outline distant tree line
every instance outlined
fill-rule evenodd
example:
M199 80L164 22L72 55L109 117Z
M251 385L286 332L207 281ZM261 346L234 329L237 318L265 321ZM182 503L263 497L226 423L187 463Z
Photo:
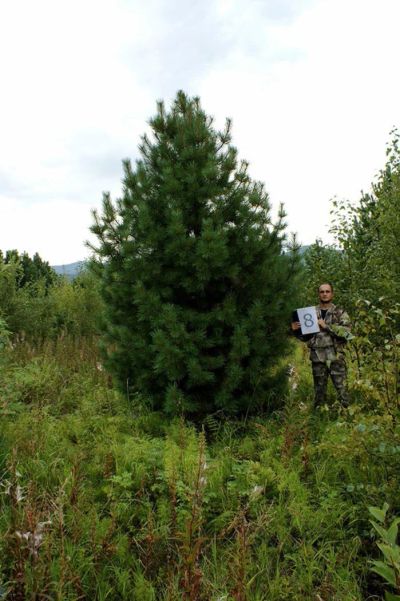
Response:
M74 336L93 336L97 331L97 326L101 312L101 301L96 280L90 273L84 271L72 281L58 275L36 252L31 258L26 252L20 253L15 250L9 250L4 253L0 252L0 315L3 331L6 327L12 338L22 337L35 343L46 338L53 338L63 333L68 333Z
M58 276L54 270L50 267L49 263L43 260L37 252L31 258L27 252L20 253L16 250L7 250L4 255L0 249L0 260L4 265L15 264L18 268L17 270L16 285L20 288L30 284L33 284L40 280L44 282L45 286L48 287L56 282Z

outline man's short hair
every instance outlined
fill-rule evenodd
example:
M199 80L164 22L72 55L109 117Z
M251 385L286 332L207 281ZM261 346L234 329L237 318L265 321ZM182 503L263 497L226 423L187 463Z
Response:
M329 285L331 289L331 292L333 292L334 288L333 289L333 284L331 282L327 281L325 282L324 282L318 286L318 292L319 294L320 287L324 285Z

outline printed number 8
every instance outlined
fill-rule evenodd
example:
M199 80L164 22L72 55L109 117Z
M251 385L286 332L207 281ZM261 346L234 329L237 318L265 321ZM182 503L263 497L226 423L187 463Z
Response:
M303 319L304 317L304 323L305 327L312 327L314 324L314 320L313 322L312 315L309 313L305 313Z

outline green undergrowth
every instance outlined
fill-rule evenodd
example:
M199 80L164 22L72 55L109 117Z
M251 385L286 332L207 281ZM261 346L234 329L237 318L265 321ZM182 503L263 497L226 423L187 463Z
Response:
M400 514L399 486L400 464L400 430L393 416L379 410L364 412L359 398L349 411L339 411L331 395L331 405L313 414L310 408L312 390L308 369L301 357L294 357L290 391L284 412L229 421L219 414L194 425L182 418L169 421L159 413L144 411L136 398L128 400L116 392L99 362L93 343L65 339L33 349L24 343L2 355L0 374L0 599L114 600L305 601L353 601L383 599L384 581L369 568L379 557L367 507L388 504L393 515Z

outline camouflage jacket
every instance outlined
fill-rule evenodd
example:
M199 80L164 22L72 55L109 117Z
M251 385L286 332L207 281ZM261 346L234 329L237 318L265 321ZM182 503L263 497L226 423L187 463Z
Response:
M352 338L350 327L350 320L348 314L342 309L332 304L325 316L325 321L327 328L313 335L311 339L307 340L307 344L310 350L310 360L316 362L324 362L334 360L343 355L346 342ZM321 318L320 307L315 306L318 318Z

